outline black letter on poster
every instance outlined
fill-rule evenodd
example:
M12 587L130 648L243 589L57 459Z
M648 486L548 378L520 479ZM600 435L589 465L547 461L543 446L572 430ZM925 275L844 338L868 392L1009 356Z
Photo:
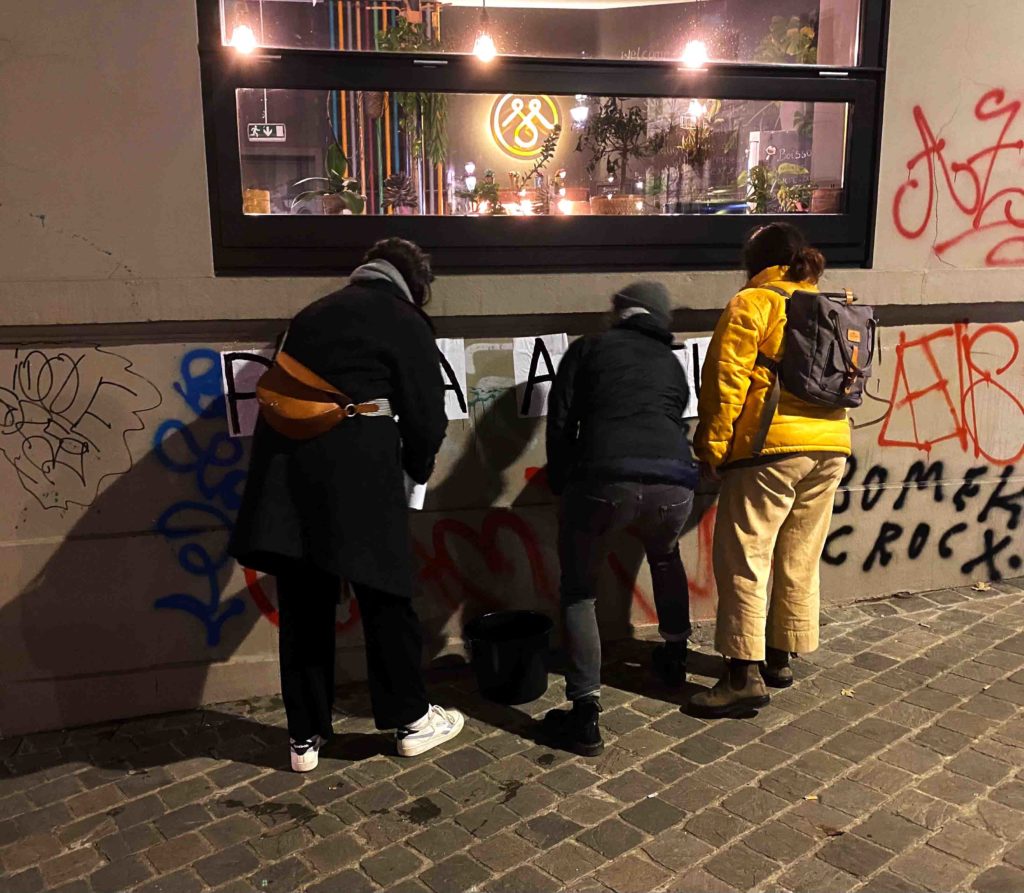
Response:
M461 410L464 413L468 411L465 396L452 368L448 360L444 354L439 351L440 364L445 382L444 389L445 393L452 390L455 394Z
M253 362L258 363L269 369L273 364L272 360L253 353L243 352L232 352L224 355L223 359L226 383L226 391L225 395L230 422L230 432L235 435L240 434L240 421L238 411L238 404L242 401L256 398L256 391L237 391L233 365L237 362Z
M532 401L534 388L537 384L545 382L554 382L555 372L553 364L546 346L541 338L536 337L528 376L524 391L524 396L520 415L528 416ZM538 361L542 356L547 370L543 375L538 375Z

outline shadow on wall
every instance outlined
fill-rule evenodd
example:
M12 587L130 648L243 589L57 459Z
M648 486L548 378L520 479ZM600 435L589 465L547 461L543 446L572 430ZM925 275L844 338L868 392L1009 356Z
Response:
M15 591L0 611L0 639L4 642L1 677L6 691L0 714L0 731L7 735L28 728L63 728L99 720L195 707L209 699L208 675L215 666L219 679L212 693L222 699L242 697L251 681L252 666L223 666L242 649L260 616L246 592L228 590L234 569L224 550L245 477L245 447L226 435L218 356L212 349L188 351L181 363L179 379L165 392L160 411L134 414L135 424L123 428L149 440L151 447L138 462L126 451L127 467L102 487L55 549L35 538L18 541L18 552L25 556L12 574ZM42 469L55 485L46 523L70 505L59 494L60 456ZM148 390L157 396L145 409L155 409L161 394L151 383L136 374L129 393L123 386L117 398L128 403ZM32 440L30 412L17 432ZM102 449L88 437L83 450ZM26 489L25 466L15 466ZM113 410L104 413L104 425L113 419ZM13 462L7 443L3 454Z
M29 729L70 727L115 718L187 709L214 701L241 699L276 687L276 635L263 613L273 614L272 588L246 583L224 551L246 476L246 441L227 436L218 352L204 346L173 357L165 368L177 371L170 387L157 388L114 352L96 351L110 367L96 380L117 385L107 406L90 403L100 428L113 438L108 445L79 433L52 391L0 391L4 403L20 402L15 421L0 431L0 449L29 493L18 502L40 501L50 537L31 536L44 530L23 517L16 562L0 612L0 674L5 690L0 710L0 733L11 735ZM430 642L476 615L498 607L533 607L558 617L555 509L541 469L531 469L510 489L508 475L541 433L541 420L518 417L514 388L476 410L454 467L430 498L444 513L413 517L423 596L416 601ZM40 466L51 485L37 492L26 484L28 443L37 437L32 425L50 430L58 423L71 432L56 445L68 451L76 442L87 457L104 454L96 469L72 476L75 483L91 477L92 493L67 494L58 448ZM615 559L604 576L613 587L600 597L602 623L611 637L628 633L636 578L644 556L629 536L612 546ZM358 631L346 628L338 643L362 668ZM84 502L87 506L69 531L50 521L65 509ZM71 351L70 365L81 372L88 350ZM50 363L62 353L34 351ZM478 507L479 521L459 506ZM53 549L54 527L60 530L59 544ZM476 716L471 697L463 705Z

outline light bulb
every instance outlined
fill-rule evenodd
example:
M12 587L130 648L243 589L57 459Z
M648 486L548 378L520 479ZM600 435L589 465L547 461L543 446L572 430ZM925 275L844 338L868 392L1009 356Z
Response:
M583 125L587 121L589 114L589 106L585 105L579 105L571 108L570 113L572 119L575 124Z
M643 209L643 202L639 200L635 202L635 207L637 211L642 211Z
M467 176L472 176L475 172L476 168L474 162L470 161L464 165L464 171Z
M230 45L235 48L238 52L246 54L252 53L258 45L254 33L250 27L245 25L241 25L234 28L231 36Z
M709 55L706 43L702 40L690 40L686 45L682 54L681 61L685 67L693 69L700 69L704 67L709 60Z
M489 63L496 57L497 53L496 47L494 41L488 33L484 31L477 36L473 49L473 54L481 61L485 63Z
M696 119L702 118L707 113L707 107L697 99L692 99L689 104L688 108L688 112L690 116Z
M643 189L644 185L644 181L641 179L637 179L635 184L637 189Z
M562 214L567 215L571 214L572 208L572 202L566 199L561 199L557 204L558 209Z

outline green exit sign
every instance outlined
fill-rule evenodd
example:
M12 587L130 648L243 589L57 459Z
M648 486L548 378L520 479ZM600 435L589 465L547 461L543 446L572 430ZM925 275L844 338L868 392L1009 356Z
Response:
M284 123L251 123L247 125L247 134L249 142L282 142L286 141L286 128Z

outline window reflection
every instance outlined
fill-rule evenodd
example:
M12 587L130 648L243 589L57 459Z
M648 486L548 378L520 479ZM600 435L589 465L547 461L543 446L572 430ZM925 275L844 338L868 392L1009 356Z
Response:
M702 48L711 60L848 66L855 65L861 0L551 0L487 0L486 30L498 54L565 58L682 60ZM247 47L251 41L266 47L367 51L472 53L483 28L481 0L452 0L443 3L426 0L221 0L223 43Z
M846 104L728 100L701 97L641 98L623 97L415 93L239 89L237 93L244 212L250 214L440 215L463 216L734 214L759 213L837 213L842 210L847 114Z

